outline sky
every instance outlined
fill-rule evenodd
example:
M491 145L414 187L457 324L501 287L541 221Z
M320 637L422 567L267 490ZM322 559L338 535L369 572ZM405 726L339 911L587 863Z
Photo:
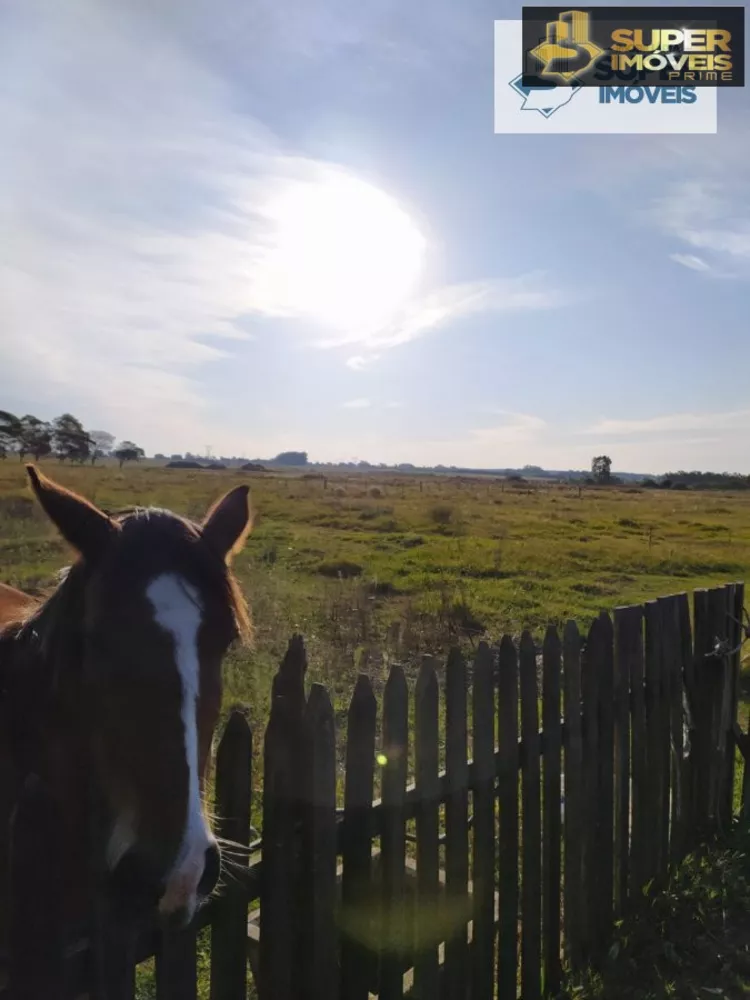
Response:
M495 467L587 468L593 455L609 454L615 470L655 473L685 469L750 472L750 338L747 327L750 286L750 100L745 89L720 90L717 135L494 135L493 130L493 20L521 17L521 4L434 0L428 5L392 0L68 0L5 0L0 10L0 408L50 419L66 411L148 451L267 457L285 449L306 450L311 459Z

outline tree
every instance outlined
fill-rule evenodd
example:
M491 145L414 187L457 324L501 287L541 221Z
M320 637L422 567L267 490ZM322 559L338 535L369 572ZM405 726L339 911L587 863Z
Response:
M611 475L611 468L612 462L610 457L604 455L593 458L591 468L593 478L596 483L601 485L610 483L612 478Z
M308 457L307 452L300 452L290 451L278 454L275 458L271 460L273 464L296 467L297 466L304 466L308 464Z
M130 441L123 441L113 453L119 462L120 469L126 461L138 461L145 456L144 450Z
M52 445L54 453L61 461L68 460L82 462L87 460L94 449L94 442L84 429L80 421L70 414L66 413L54 420L52 426Z
M53 430L50 424L28 413L20 419L20 427L18 451L20 460L24 458L26 454L31 454L37 462L52 452L52 442Z
M0 446L4 448L6 454L11 451L15 451L18 448L21 425L19 418L9 412L0 410Z
M95 464L96 459L106 457L111 453L115 443L115 436L108 432L99 430L91 430L89 435L94 444L94 448L91 455L91 464Z

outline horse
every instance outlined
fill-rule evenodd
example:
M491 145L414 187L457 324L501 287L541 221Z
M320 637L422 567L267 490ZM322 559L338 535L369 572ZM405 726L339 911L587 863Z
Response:
M92 864L97 872L97 888L117 912L134 921L156 918L172 928L188 926L200 902L214 891L220 874L221 852L202 804L206 769L222 699L222 660L234 641L248 644L253 633L249 612L230 564L252 529L247 486L238 486L219 498L199 524L165 509L137 507L112 515L28 465L26 470L35 499L77 556L50 596L42 600L0 584L0 783L0 836L6 837L13 800L29 774L42 781L57 808L62 828L55 841L61 868L65 925L78 927L88 916ZM92 788L99 822L97 844L91 841ZM7 871L0 889L0 913L8 906Z
M34 605L34 598L24 592L0 582L0 626L15 619L20 614L24 614L28 609Z

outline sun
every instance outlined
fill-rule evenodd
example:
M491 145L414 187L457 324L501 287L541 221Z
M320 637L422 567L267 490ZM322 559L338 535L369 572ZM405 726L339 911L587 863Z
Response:
M269 311L306 318L332 331L359 335L383 328L412 297L422 275L426 240L411 219L394 198L376 187L343 172L335 172L310 180L285 182L264 205L261 211L269 224L266 247L255 280L255 291Z

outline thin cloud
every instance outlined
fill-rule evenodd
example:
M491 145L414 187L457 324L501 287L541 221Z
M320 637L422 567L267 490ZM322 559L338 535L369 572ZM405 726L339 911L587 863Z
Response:
M746 429L750 424L750 410L740 410L716 413L677 413L642 419L604 419L586 429L584 433L603 436L610 435L614 436L647 433L674 432L679 433Z
M372 404L370 400L366 398L356 398L342 403L342 408L351 409L363 409L370 408Z
M695 255L687 254L674 253L670 255L670 259L684 267L694 271L703 272L709 272L713 269L703 259Z
M750 217L745 210L750 189L746 183L726 178L705 177L680 181L672 185L669 191L653 201L645 217L667 235L682 242L688 249L701 251L701 255L690 253L673 253L670 258L684 266L707 275L723 277L750 277Z
M501 278L455 284L436 289L407 304L395 320L378 330L353 331L319 340L317 347L334 348L350 344L359 344L367 348L383 351L408 343L438 328L476 314L553 309L568 304L570 297L551 284L548 276L542 273L533 273L514 278ZM349 366L356 369L371 361L376 355L356 355L348 361Z
M349 358L345 362L348 367L355 371L361 371L373 364L382 356L376 352L375 354L363 355L356 355Z

